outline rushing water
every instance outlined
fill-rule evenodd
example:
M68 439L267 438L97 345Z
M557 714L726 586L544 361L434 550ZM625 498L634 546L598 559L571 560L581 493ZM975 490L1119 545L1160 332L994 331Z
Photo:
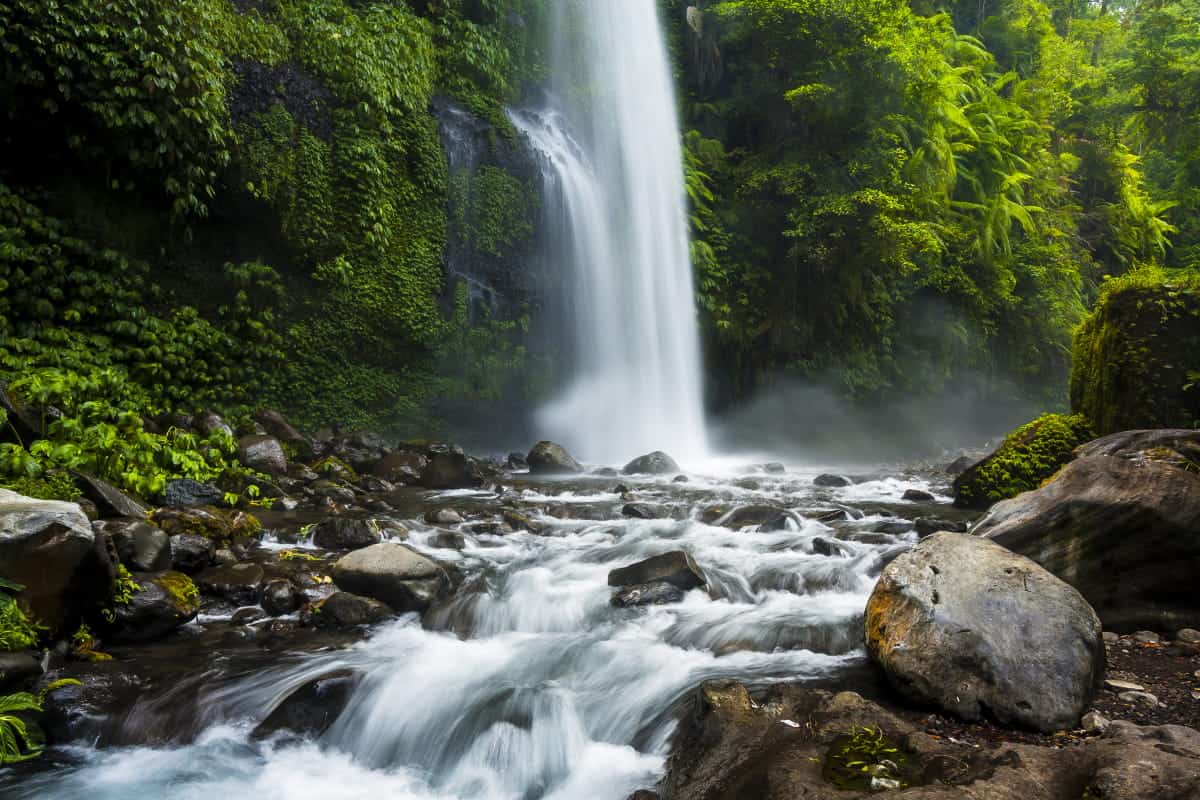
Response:
M502 493L427 493L421 507L458 507L477 517L509 506L558 511L559 516L537 514L546 531L495 536L459 526L467 542L461 551L434 548L435 529L409 517L410 545L459 567L468 580L452 600L420 621L411 616L377 628L369 639L346 649L279 657L264 653L250 672L223 673L217 665L196 665L194 678L146 692L125 719L122 741L159 741L163 730L147 720L173 720L179 732L170 745L72 749L76 765L6 783L0 772L0 797L82 800L253 798L260 800L428 800L622 800L635 788L653 785L661 773L681 700L705 678L733 677L753 683L833 679L861 660L861 613L882 560L915 538L872 533L890 511L912 516L923 511L899 499L906 488L929 488L921 479L873 479L837 490L814 487L812 471L747 477L730 471L724 478L693 474L687 484L656 478L622 479L643 499L663 505L662 519L625 520L613 478L521 482ZM318 741L255 741L248 733L295 689L333 670L351 670L362 677L339 720ZM680 603L621 610L609 604L608 571L675 548L688 550L708 576L709 589L689 592ZM792 509L784 530L733 529L704 511L767 501ZM816 519L839 506L858 518L824 524ZM818 537L840 541L838 553L824 556L813 544ZM192 628L229 624L203 616Z
M559 77L555 100L545 109L515 113L512 120L544 157L547 237L552 267L567 270L574 374L566 390L539 414L537 430L588 460L618 462L659 446L686 462L704 457L706 447L702 400L701 365L687 229L681 146L671 73L653 0L607 0L556 3L554 74Z

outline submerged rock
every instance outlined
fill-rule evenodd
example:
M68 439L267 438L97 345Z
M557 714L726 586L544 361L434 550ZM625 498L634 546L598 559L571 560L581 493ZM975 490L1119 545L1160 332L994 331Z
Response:
M549 441L541 441L532 448L526 458L531 473L544 475L580 473L584 471L583 466L560 445Z
M348 669L341 669L324 674L305 683L290 693L254 730L252 736L256 739L265 739L284 731L314 739L326 732L344 710L361 678L360 674Z
M303 598L291 581L284 579L275 579L266 583L262 588L260 601L263 609L270 616L280 616L288 614L298 609L302 603Z
M622 511L623 516L634 519L648 520L670 518L670 514L667 508L661 505L642 502L632 502L623 506Z
M1087 602L1074 589L1033 562L987 540L968 535L941 532L921 541L916 547L895 559L884 571L869 600L866 615L867 650L898 690L917 702L932 704L973 721L988 713L1001 722L1050 731L1074 727L1103 681L1105 658L1100 622Z
M1142 450L1143 442L1122 450L1122 442L1099 441L1082 448L1081 453L1106 453L1080 457L1068 464L1046 486L995 506L971 531L1030 558L1078 589L1092 604L1107 628L1125 633L1141 628L1172 630L1200 618L1200 597L1196 592L1196 576L1200 574L1200 475L1183 465L1176 466L1180 450L1163 445ZM1200 441L1200 433L1189 433L1178 447L1187 448L1187 442Z
M681 470L672 457L661 451L656 451L631 460L623 469L622 473L626 475L643 474L661 475L666 474L677 473Z
M708 583L703 571L686 551L671 551L622 568L610 571L608 578L608 586L625 587L662 582L673 585L683 590L703 587Z
M351 553L338 560L334 566L332 576L338 587L344 590L383 601L398 612L424 611L435 601L447 595L450 587L450 580L445 570L436 563L405 546L397 543L381 543Z
M674 603L682 600L685 594L685 590L667 580L626 587L614 593L611 598L611 604L618 607L631 607Z

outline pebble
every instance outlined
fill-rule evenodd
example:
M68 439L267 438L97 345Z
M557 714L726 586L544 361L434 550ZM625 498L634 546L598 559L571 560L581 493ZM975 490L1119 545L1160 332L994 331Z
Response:
M1112 722L1100 712L1092 711L1084 715L1081 721L1081 726L1084 731L1090 734L1100 735L1106 732Z
M1104 631L1102 634L1103 641L1107 644L1114 644L1118 642L1120 638L1117 633L1110 631Z
M1144 692L1146 687L1133 682L1110 678L1106 678L1104 682L1105 688L1115 692Z
M1148 692L1142 691L1127 691L1119 694L1118 697L1122 702L1141 705L1148 708L1157 708L1159 703L1158 698L1154 695Z
M1160 642L1160 637L1156 632L1142 630L1135 632L1132 638L1137 642L1147 644L1155 644Z
M1185 628L1178 631L1175 636L1175 641L1192 644L1200 643L1200 630Z

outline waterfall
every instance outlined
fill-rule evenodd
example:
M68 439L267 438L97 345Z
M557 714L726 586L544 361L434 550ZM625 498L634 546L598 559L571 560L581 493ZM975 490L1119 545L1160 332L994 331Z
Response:
M543 157L548 248L547 263L565 271L567 329L563 333L573 356L573 374L565 390L539 412L539 430L590 461L614 463L660 448L685 461L703 458L706 452L700 352L688 239L681 143L672 79L654 0L605 0L594 2L555 4L554 100L537 110L514 112L511 119Z

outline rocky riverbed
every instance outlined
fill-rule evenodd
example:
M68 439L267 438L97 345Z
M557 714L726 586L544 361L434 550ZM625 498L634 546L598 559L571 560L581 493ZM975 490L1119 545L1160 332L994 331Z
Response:
M585 466L545 446L503 462L474 460L452 447L420 445L363 457L350 446L334 460L276 466L272 508L251 508L262 530L231 511L177 504L149 512L148 531L119 530L121 560L190 574L199 590L194 609L159 598L187 621L154 610L125 618L83 650L52 650L40 662L47 678L74 677L82 683L51 693L44 722L54 746L42 760L0 772L0 795L17 798L124 798L139 791L170 799L226 795L274 798L612 798L655 789L667 798L828 796L837 780L807 767L774 784L775 764L824 758L838 738L867 727L898 742L922 774L904 784L1009 787L965 796L1009 797L1083 747L1097 770L1062 784L1083 787L1104 764L1125 770L1115 753L1169 744L1165 776L1200 764L1200 748L1185 733L1144 733L1112 721L1197 726L1200 647L1189 641L1106 640L1110 671L1154 696L1154 703L1105 688L1084 725L1040 734L968 722L902 703L868 662L863 645L864 609L883 568L932 532L965 528L977 514L952 508L948 473L934 467L836 468L741 459L681 468L659 453L627 466ZM143 588L170 574L133 571ZM713 709L738 721L708 730ZM951 776L928 766L947 760L963 765ZM998 768L1016 758L1033 766L1010 774ZM139 636L166 619L178 628Z

